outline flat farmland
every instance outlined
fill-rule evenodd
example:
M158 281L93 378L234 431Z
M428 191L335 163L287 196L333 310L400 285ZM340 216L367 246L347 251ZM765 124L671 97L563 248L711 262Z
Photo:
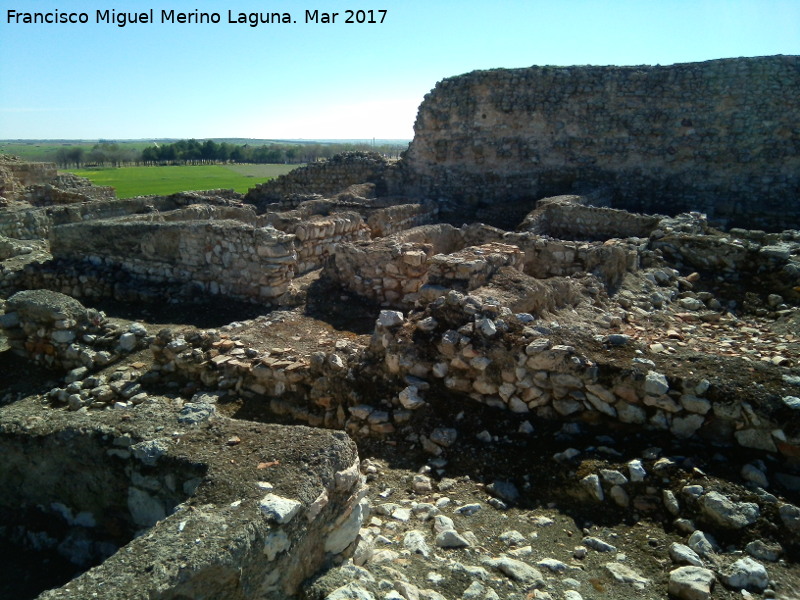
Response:
M233 189L238 192L243 193L257 184L287 173L301 165L267 164L236 164L230 165L164 166L132 167L87 169L76 170L70 169L66 171L90 179L95 185L114 186L118 198L125 198L143 195L165 195L183 191L217 189Z

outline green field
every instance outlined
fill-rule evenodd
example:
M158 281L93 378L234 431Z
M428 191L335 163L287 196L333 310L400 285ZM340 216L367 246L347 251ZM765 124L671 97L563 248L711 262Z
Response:
M238 164L232 165L164 166L108 168L80 170L68 170L68 172L90 179L94 184L114 187L118 198L125 198L143 195L166 195L182 191L217 189L233 189L238 192L243 193L257 184L291 171L301 165L265 164Z

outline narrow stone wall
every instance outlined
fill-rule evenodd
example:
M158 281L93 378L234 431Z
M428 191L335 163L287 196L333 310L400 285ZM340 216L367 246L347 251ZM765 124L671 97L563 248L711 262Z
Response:
M118 267L145 281L172 283L177 282L190 284L204 293L260 302L276 302L287 290L296 268L296 256L293 243L294 237L271 228L257 228L234 221L190 222L149 223L108 221L73 224L54 227L50 237L52 255L57 258L76 260L86 259L91 263Z
M405 192L450 201L463 208L602 188L608 191L615 207L641 212L677 213L694 209L732 224L778 229L800 226L800 205L793 201L800 195L800 156L795 125L800 117L800 56L771 56L649 67L533 67L524 69L479 71L441 81L421 104L415 126L415 136L403 164Z
M48 600L84 598L222 598L234 600L282 600L300 595L302 583L317 573L352 556L360 527L368 510L355 444L341 432L240 421L217 416L214 404L188 402L179 410L161 398L152 398L134 411L45 411L33 420L28 412L7 406L0 418L0 443L4 458L0 470L0 484L6 491L0 501L0 524L6 536L17 538L20 546L47 548L89 570L60 587L45 591L38 597ZM266 464L273 456L281 467L264 472L258 457Z
M29 162L18 159L16 157L4 156L0 160L0 165L15 181L15 187L19 186L23 188L32 185L41 185L52 182L57 176L57 168L55 163ZM5 194L3 192L8 184L0 181L0 196Z
M296 169L285 175L254 187L244 196L247 202L260 206L281 201L285 197L294 194L312 194L333 195L355 184L372 183L381 188L385 188L383 181L384 175L390 165L389 161L375 153L355 152L346 152L335 156L326 161L315 163Z
M366 220L373 238L386 236L425 224L433 222L439 211L433 202L424 203L405 203L376 209L368 214Z

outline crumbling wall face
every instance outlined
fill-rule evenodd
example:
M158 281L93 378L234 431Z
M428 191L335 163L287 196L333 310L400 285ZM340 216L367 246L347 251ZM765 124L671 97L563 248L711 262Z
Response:
M382 187L383 177L390 163L378 154L359 152L347 152L335 156L325 162L313 163L294 170L287 174L262 184L258 184L247 193L245 201L257 205L279 202L287 196L295 194L300 195L315 194L330 195L338 193L355 184L373 183Z
M6 313L0 316L0 328L8 339L12 351L44 366L66 371L83 367L83 373L105 366L118 359L121 355L142 346L146 331L141 326L135 333L122 331L106 322L105 315L94 309L88 309L71 297L50 290L39 289L17 292L6 302ZM87 392L81 395L78 388L72 391L76 396L70 404L74 410L91 402L91 395Z
M577 242L550 238L528 233L508 233L503 236L503 240L520 248L524 254L522 269L524 273L538 279L576 275L582 273L591 273L596 275L608 286L616 286L627 272L634 272L639 269L640 259L638 248L632 244L617 240L610 240L604 243L598 242Z
M613 421L657 431L667 431L678 438L697 437L795 457L800 451L800 432L790 426L791 400L783 406L756 406L744 401L732 405L724 391L716 390L706 380L663 373L654 364L632 362L630 368L622 369L598 355L590 357L582 353L576 332L568 332L575 345L558 343L564 331L533 326L530 315L514 314L510 309L453 291L405 320L402 315L378 320L371 348L389 376L417 378L418 384L405 389L398 398L406 409L423 412L425 407L445 391L470 398L477 402L517 413L558 420Z
M113 187L107 186L94 186L90 180L68 173L61 173L46 183L30 185L19 195L19 199L26 201L35 206L48 206L62 204L69 204L94 200L108 200L115 199L115 191Z
M27 162L19 160L11 160L7 159L2 161L2 166L5 168L21 187L50 183L57 178L57 168L55 163L49 163Z
M362 297L378 303L393 306L413 305L418 298L418 291L425 282L428 268L427 259L432 253L431 244L385 242L379 240L375 242L343 243L338 246L332 259L325 266L323 275Z
M45 209L39 208L32 208L28 209L8 209L0 211L0 235L11 238L20 239L41 239L46 238L51 224L51 220Z
M366 240L370 238L368 227L360 215L353 212L338 212L328 216L313 216L306 219L296 219L289 223L284 223L281 227L282 231L295 236L295 244L297 252L297 273L304 273L321 267L340 242L352 242Z
M511 267L522 271L523 254L518 247L512 245L493 242L482 245L469 247L451 254L437 254L430 258L427 281L429 285L465 291L474 290L486 284L495 273L502 267Z
M469 226L458 229L446 224L418 227L367 243L343 243L338 246L333 258L327 263L323 272L326 277L358 295L386 306L409 307L421 299L428 301L434 299L452 287L465 291L472 291L484 285L503 267L510 267L534 278L543 279L589 273L597 275L605 285L616 286L625 274L639 269L639 252L635 245L620 241L598 242L575 242L548 238L525 232L506 232L485 226Z
M238 202L241 196L229 190L215 190L207 192L184 192L167 196L144 196L132 198L83 201L76 203L33 208L0 210L0 235L18 239L46 239L52 226L93 220L117 218L146 213L153 222L161 221L160 213L190 206L198 203L213 204L221 209L227 205ZM252 214L246 210L246 215ZM243 218L239 215L235 218Z
M89 263L118 267L140 279L153 282L183 282L204 293L254 301L275 301L286 292L295 272L297 259L293 243L294 237L271 228L254 228L234 221L149 223L107 221L66 225L53 228L50 238L52 255L57 258L76 260L88 259Z
M247 348L242 343L214 330L194 331L181 336L170 330L161 330L151 345L156 366L153 371L163 381L193 382L205 388L233 395L246 400L262 400L274 414L288 416L297 421L315 427L344 428L349 417L348 406L352 384L346 382L350 357L358 350L345 343L329 354L318 352L309 355L285 354L274 350L265 352ZM376 421L372 433L392 433L395 428L389 427L388 419Z
M733 235L726 237L710 236L674 231L660 230L653 235L650 246L662 252L678 269L695 270L714 274L729 282L747 281L751 284L760 284L792 303L800 303L800 234L796 231L787 231L780 234L769 234L740 230L743 236Z
M800 56L774 56L648 67L533 67L524 69L479 71L440 81L419 107L414 139L404 160L405 186L423 197L452 200L464 206L540 197L603 187L611 193L614 206L640 212L675 213L695 209L729 221L783 228L800 226L800 206L790 201L800 195L800 149L796 142L796 124L800 118Z

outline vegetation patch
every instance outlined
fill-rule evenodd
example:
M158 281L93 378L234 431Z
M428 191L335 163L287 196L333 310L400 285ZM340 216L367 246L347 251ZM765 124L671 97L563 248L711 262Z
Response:
M119 199L145 195L165 195L189 190L232 189L243 194L256 184L289 172L300 165L266 164L254 165L213 165L105 168L68 171L79 176L88 178L96 185L113 186Z

